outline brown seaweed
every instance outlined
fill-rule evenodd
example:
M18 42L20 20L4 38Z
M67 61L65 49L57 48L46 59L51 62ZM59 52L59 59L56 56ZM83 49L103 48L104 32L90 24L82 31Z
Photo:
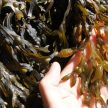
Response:
M84 97L84 104L90 105L89 101L96 97L96 101L101 103L102 107L106 108L108 103L104 102L100 94L100 89L102 85L108 86L108 0L1 0L0 3L0 103L3 108L12 108L16 107L18 108L22 108L26 107L27 98L30 97L35 96L35 99L40 99L40 96L38 88L38 82L43 78L51 63L56 60L60 63L62 67L66 65L67 61L74 63L74 68L72 72L61 79L64 81L70 79L72 87L76 82L76 74L81 78L81 92ZM28 105L29 108L32 106Z

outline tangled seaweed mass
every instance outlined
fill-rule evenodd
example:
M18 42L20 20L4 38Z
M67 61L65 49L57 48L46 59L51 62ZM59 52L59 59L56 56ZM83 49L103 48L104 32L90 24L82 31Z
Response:
M100 94L100 89L102 85L108 86L108 0L0 0L0 104L1 108L19 108L32 107L28 104L28 100L33 102L33 101L37 102L41 99L38 88L38 83L44 75L52 62L56 60L60 63L63 68L69 60L74 60L74 67L73 71L62 78L62 80L66 80L72 77L72 82L75 82L76 77L74 75L78 74L82 81L81 80L82 85L81 92L85 97L85 104L89 105L89 101L95 96L96 100L102 104L102 108L106 108L108 106L108 102L104 101ZM76 56L75 61L73 58Z

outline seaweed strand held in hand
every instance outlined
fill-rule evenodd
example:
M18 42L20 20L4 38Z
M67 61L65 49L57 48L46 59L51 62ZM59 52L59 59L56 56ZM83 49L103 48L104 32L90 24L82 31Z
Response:
M1 103L4 108L7 107L12 108L16 107L19 108L26 107L27 98L35 96L36 100L40 100L40 96L39 91L37 87L38 85L38 81L43 78L51 63L55 61L59 61L62 67L66 65L67 61L71 60L75 64L73 72L63 77L62 80L67 80L70 78L72 83L71 86L75 85L76 79L76 74L82 79L82 84L81 93L88 98L84 98L87 105L89 105L89 101L94 97L101 103L103 107L106 107L106 103L102 98L100 94L100 87L103 85L108 86L108 0L1 0L0 3L0 55L1 69L4 71L0 71L1 86L0 87L0 97ZM1 67L3 63L3 68ZM28 105L29 108L32 107Z

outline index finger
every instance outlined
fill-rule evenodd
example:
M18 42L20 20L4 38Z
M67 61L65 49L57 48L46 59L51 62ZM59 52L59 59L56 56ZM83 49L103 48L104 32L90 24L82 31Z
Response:
M80 64L81 59L81 55L82 55L81 51L78 51L77 53L73 55L69 62L68 62L66 66L61 73L60 77L61 75L61 78L64 77L64 76L69 74L72 73L76 66L78 66L79 62Z

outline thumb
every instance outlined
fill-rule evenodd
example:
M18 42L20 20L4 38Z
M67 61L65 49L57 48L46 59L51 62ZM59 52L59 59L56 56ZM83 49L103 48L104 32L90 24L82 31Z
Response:
M43 80L47 83L52 85L56 85L55 86L59 84L60 80L60 76L61 68L59 63L58 62L54 62L51 66L48 72L45 76Z
M61 68L59 64L60 63L54 62L51 66L49 70L45 76L40 82L39 87L40 91L44 104L45 108L61 108L61 104L63 104L59 102L60 100L60 96L59 95L61 94L58 94L58 90L57 87L60 81L60 74ZM57 105L57 107L54 106Z

